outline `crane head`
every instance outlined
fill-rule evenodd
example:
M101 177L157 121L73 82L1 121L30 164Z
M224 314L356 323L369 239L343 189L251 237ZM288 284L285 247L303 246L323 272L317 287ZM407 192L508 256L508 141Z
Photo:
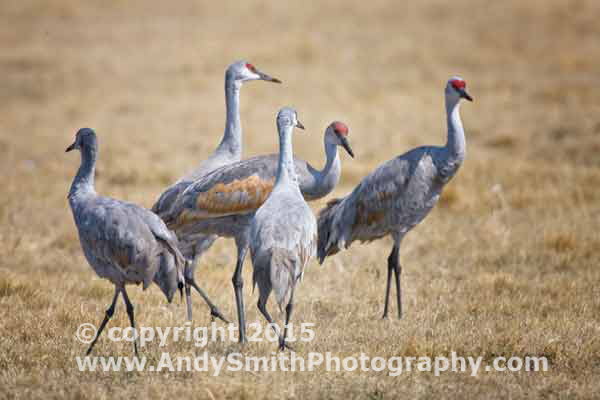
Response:
M349 130L347 125L345 123L338 121L333 121L328 127L326 133L326 138L327 142L343 147L347 151L350 156L354 158L354 154L347 138Z
M303 130L305 129L304 125L299 121L297 116L297 112L294 108L290 107L284 107L279 110L277 117L277 125L281 127L289 126L296 127Z
M230 65L227 70L226 73L227 76L235 81L242 82L254 80L261 80L276 83L282 83L279 79L273 77L263 72L258 69L252 64L248 62L244 61L237 61Z
M458 96L458 99L463 98L469 101L473 101L473 98L467 93L466 88L466 83L463 78L456 76L452 76L448 81L446 88L446 94L451 95Z
M66 152L69 152L76 149L80 150L85 147L96 148L96 135L94 131L90 128L82 128L77 131L76 135L75 140L71 145L67 147Z

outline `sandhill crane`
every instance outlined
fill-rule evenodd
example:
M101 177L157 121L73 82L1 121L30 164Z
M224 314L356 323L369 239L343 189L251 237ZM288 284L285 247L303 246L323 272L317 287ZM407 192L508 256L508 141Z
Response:
M274 78L260 71L253 65L245 61L236 61L228 67L225 74L226 120L224 134L220 143L213 153L193 170L165 190L153 206L151 210L164 219L168 219L177 198L194 181L220 167L240 160L242 153L242 132L239 108L239 97L242 84L247 81L258 80L281 83L279 79ZM210 309L212 317L217 317L227 322L225 318L204 292L193 282L194 286L206 302ZM216 235L203 240L199 245L199 251L205 247L209 247L216 238Z
M186 190L174 207L174 219L166 221L168 226L175 231L180 240L180 247L185 257L198 259L200 244L206 238L211 241L212 235L234 238L237 246L237 260L236 267L232 280L235 292L240 326L240 341L245 341L244 318L244 310L242 292L243 283L241 272L247 249L246 231L252 214L261 206L275 185L279 155L274 154L248 159L222 167L197 181ZM343 122L335 121L328 126L324 135L324 143L327 160L323 169L319 171L301 159L294 159L295 168L302 194L308 200L318 199L330 193L339 181L341 166L337 149L341 145L353 157L353 153L348 142L348 127ZM185 273L187 283L194 283L194 269L189 263ZM189 286L185 286L188 304L188 318L191 318L191 302L189 298Z
M425 218L438 201L441 191L458 170L465 157L465 138L459 111L461 97L472 102L472 97L467 94L465 81L459 77L453 77L448 80L445 90L445 98L448 128L446 145L442 147L428 146L418 147L383 164L368 176L345 198L332 200L319 214L318 223L318 257L321 264L326 257L348 247L353 241L369 242L391 234L394 245L388 260L388 271L383 318L388 317L388 304L392 273L395 275L399 319L402 315L399 252L401 241L408 232Z
M300 192L293 159L292 139L293 127L304 128L297 118L295 109L285 107L278 112L277 121L280 143L280 149L277 175L273 189L268 197L252 218L249 231L249 245L253 267L253 283L259 287L259 299L257 306L269 323L274 323L266 308L268 298L272 289L281 310L287 297L284 332L280 339L279 348L284 351L288 327L293 308L295 287L298 280L302 277L305 267L316 252L317 234L316 219Z
M115 285L115 294L95 337L86 353L90 353L108 321L113 315L118 296L122 293L131 325L135 329L134 310L125 288L126 284L142 284L145 290L153 280L159 286L170 303L178 286L181 291L184 283L183 270L186 262L177 247L177 238L157 215L137 205L97 195L95 191L94 182L95 167L98 151L96 135L92 129L84 128L77 132L75 142L65 150L68 152L77 148L81 153L81 164L71 186L68 197L78 231L81 245L86 259L99 277L107 279ZM134 340L134 351L137 356L137 344Z

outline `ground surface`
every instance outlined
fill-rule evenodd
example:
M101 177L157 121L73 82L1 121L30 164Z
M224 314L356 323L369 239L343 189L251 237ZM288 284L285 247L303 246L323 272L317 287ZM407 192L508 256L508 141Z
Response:
M157 2L4 1L0 6L0 76L0 187L0 398L118 398L131 396L181 398L503 398L593 398L600 390L600 251L600 156L600 24L600 3L592 1L429 1L411 5L373 0L366 2L330 1L322 4L246 1L220 5L210 1L186 5ZM443 373L440 377L416 371L391 378L382 372L224 373L216 378L200 373L77 372L75 358L86 351L73 335L83 321L98 324L113 292L110 283L97 279L84 260L65 195L79 162L78 155L63 153L78 128L89 125L98 131L101 146L97 191L150 207L162 189L204 158L219 141L224 121L223 72L228 63L242 57L285 82L282 86L253 82L241 90L245 156L276 151L274 116L280 105L295 105L308 133L295 136L296 155L322 166L322 130L335 118L347 122L356 159L343 155L344 174L334 195L343 195L378 164L417 145L444 143L443 87L449 75L461 73L476 101L461 108L468 141L467 159L432 215L405 239L401 254L406 315L402 320L381 321L389 240L355 246L318 266L314 261L298 291L295 322L315 322L316 340L298 346L298 354L329 351L337 355L406 356L471 355L490 360L497 356L546 356L551 364L549 373ZM233 243L222 239L206 256L197 276L230 319L236 316L230 279L234 261ZM179 300L168 307L156 286L145 292L135 286L129 290L141 326L181 326L185 320ZM164 349L152 344L141 352L156 362L161 350L182 356L202 353L187 342L169 343ZM95 355L131 355L130 345L102 338ZM261 321L250 286L250 268L247 264L245 291L249 322ZM195 327L210 323L207 310L195 296ZM273 344L252 344L242 351L247 355L271 355ZM233 343L210 343L212 356L240 350ZM125 310L120 303L111 326L128 326ZM312 203L317 211L326 201Z

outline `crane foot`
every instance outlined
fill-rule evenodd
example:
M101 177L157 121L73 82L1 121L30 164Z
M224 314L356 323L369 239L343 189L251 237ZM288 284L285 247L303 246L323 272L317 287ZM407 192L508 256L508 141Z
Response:
M280 351L284 351L287 349L293 352L295 352L296 351L294 347L289 344L288 342L281 340L280 339L279 348Z
M214 321L215 318L221 319L222 321L226 323L230 323L230 321L226 318L223 315L216 307L212 307L211 310L211 321Z

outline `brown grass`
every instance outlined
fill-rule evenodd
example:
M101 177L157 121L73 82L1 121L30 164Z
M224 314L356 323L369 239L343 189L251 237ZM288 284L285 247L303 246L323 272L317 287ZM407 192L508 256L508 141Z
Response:
M599 3L594 1L430 1L415 3L327 1L320 4L257 1L222 3L24 1L0 4L0 71L3 84L0 93L0 258L0 398L367 398L594 398L600 390L599 292L600 148L600 48ZM74 359L86 350L73 336L79 323L99 323L111 298L111 284L96 277L83 258L65 196L79 159L62 153L80 126L95 127L101 140L98 192L150 206L163 188L211 152L223 130L223 72L227 63L242 57L284 81L282 86L251 82L242 91L245 156L276 150L275 113L281 105L294 104L308 130L295 138L296 154L320 166L322 130L334 118L347 122L357 159L342 156L345 171L335 195L344 195L376 165L416 145L444 143L443 86L450 74L461 73L476 101L461 108L468 141L467 160L442 198L442 204L403 243L402 253L405 318L381 322L389 240L351 247L320 266L312 265L298 291L295 322L316 322L316 340L298 347L299 354L329 351L337 355L420 356L456 353L482 357L544 355L550 360L550 372L459 374L406 373L396 378L373 372L225 373L217 378L201 373L78 373ZM230 279L235 256L232 242L221 240L205 256L197 278L231 319L236 315ZM181 326L185 320L181 304L167 305L155 286L143 294L139 288L129 289L141 326ZM201 352L190 344L178 342L161 349L154 343L141 352L155 362L164 350L175 356ZM131 355L130 346L101 338L94 352L98 355ZM248 322L262 321L250 290L250 266L245 271ZM243 350L246 355L270 355L274 345L253 343ZM234 343L210 343L211 355L224 355L239 348ZM207 310L195 296L196 327L210 323ZM111 326L128 326L125 310L120 303ZM326 203L324 199L314 204L315 211Z

